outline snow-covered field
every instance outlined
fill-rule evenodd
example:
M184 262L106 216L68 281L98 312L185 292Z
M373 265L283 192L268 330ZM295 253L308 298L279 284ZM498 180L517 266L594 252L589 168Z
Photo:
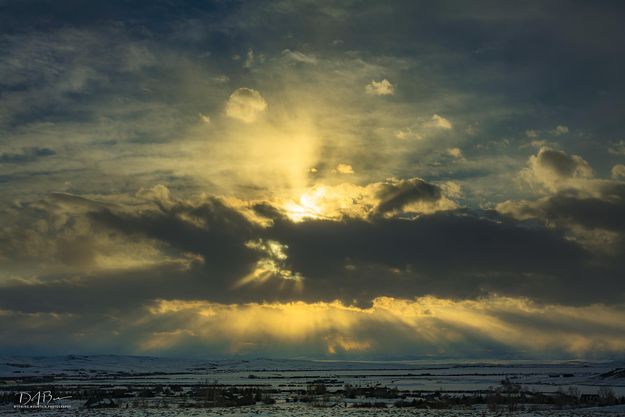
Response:
M216 408L192 410L160 409L125 410L121 409L94 409L90 410L80 409L73 409L51 412L51 410L41 411L28 411L18 415L27 415L35 417L46 416L67 416L75 417L87 415L91 417L140 417L151 416L174 417L207 417L212 416L245 417L249 416L266 417L294 416L301 417L334 417L339 416L356 417L360 416L435 417L494 417L499 416L532 417L620 417L625 416L625 407L619 406L596 409L521 411L511 413L507 412L494 412L483 410L422 410L389 408L385 409L327 408L317 408L302 406L281 407L275 406L262 406L264 407L232 408ZM13 410L0 411L0 415L15 415Z
M483 399L497 394L502 402L515 402L513 416L625 416L625 406L620 397L625 397L625 363L615 362L545 361L541 362L515 361L456 362L452 361L354 362L258 359L252 360L206 360L104 355L92 356L70 355L58 357L0 357L0 392L4 401L0 405L0 415L134 416L283 416L368 416L381 415L404 416L493 416L508 412L507 405L494 406ZM52 397L72 396L46 403L70 408L16 409L19 404L18 394L23 391L29 396L48 391ZM217 408L217 395L240 400L251 393L259 397L251 404ZM573 404L551 401L555 398L565 398L564 393L576 399ZM449 409L437 410L424 408L443 405ZM471 404L465 398L478 398L483 400ZM454 403L452 399L463 397L464 402ZM357 387L349 396L347 387ZM116 408L99 408L113 404ZM42 393L43 400L52 398ZM609 402L605 393L613 395ZM536 402L536 398L543 398L543 403ZM84 406L91 399L90 409Z

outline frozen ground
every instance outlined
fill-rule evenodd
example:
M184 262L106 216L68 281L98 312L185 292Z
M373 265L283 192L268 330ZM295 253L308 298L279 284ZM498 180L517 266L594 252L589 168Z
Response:
M625 404L595 407L592 398L588 404L575 404L576 410L557 410L574 405L518 404L520 410L511 414L506 411L492 412L486 404L455 405L449 410L428 410L413 407L401 408L396 407L399 398L408 401L430 398L434 403L443 401L435 395L441 394L448 399L460 396L484 396L503 392L501 383L504 378L530 396L545 392L547 398L574 391L579 397L596 395L609 389L620 402L625 393L625 364L617 362L544 361L540 362L518 361L454 362L411 361L397 362L346 362L260 359L252 360L204 360L104 355L92 356L70 355L57 357L0 357L0 392L3 396L0 415L126 416L130 417L149 416L337 416L493 416L497 415L538 416L625 416ZM268 393L276 403L226 407L206 406L214 400L216 386L224 390L255 390ZM15 409L17 394L22 391L31 394L49 389L60 397L71 394L72 398L55 401L70 409ZM362 387L374 392L376 387L392 389L395 396L378 398L361 394L346 398L345 386ZM116 408L85 408L86 399L99 396L114 399ZM310 388L323 385L323 393L311 393ZM372 408L354 408L370 403ZM95 406L108 405L96 401ZM373 408L374 404L388 408Z
M322 408L314 408L302 406L284 407L266 406L261 408L236 409L228 408L215 408L200 410L169 410L165 409L149 410L121 410L117 409L95 410L76 409L51 412L45 411L24 412L17 415L29 415L33 417L68 416L75 417L87 415L91 417L143 417L148 416L177 417L207 417L218 416L241 417L247 416L264 417L294 416L301 417L334 417L339 416L356 417L360 416L435 417L493 417L500 416L529 417L619 417L625 416L625 407L603 407L599 409L562 410L503 412L494 412L478 410L440 410L386 409ZM11 411L7 410L0 415L16 415Z
M539 362L517 361L481 362L442 362L420 361L384 362L353 362L257 359L253 360L205 360L106 355L84 356L80 354L56 357L0 357L0 383L12 380L34 380L38 378L53 377L56 385L78 384L125 383L165 383L188 384L215 380L222 384L260 384L276 386L299 385L315 379L336 379L338 384L372 382L395 386L401 389L425 390L464 391L484 389L497 384L506 376L516 383L545 392L554 391L561 387L578 386L583 393L594 393L598 386L609 385L620 395L625 395L625 374L606 377L600 377L615 369L625 368L625 363L613 362L549 361Z

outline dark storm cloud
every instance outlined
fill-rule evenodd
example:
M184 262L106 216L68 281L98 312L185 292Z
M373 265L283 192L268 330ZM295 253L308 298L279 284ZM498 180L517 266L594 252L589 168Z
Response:
M167 265L149 266L127 271L105 271L79 275L48 277L39 285L13 285L0 289L0 305L4 308L27 311L79 312L83 310L103 311L143 304L157 298L198 299L228 303L267 301L330 301L338 299L365 306L378 296L411 297L426 295L456 298L471 298L492 294L530 297L536 300L569 304L619 301L624 289L615 278L621 270L593 265L592 255L557 231L500 217L495 213L476 213L464 210L425 215L413 220L375 218L369 221L353 219L338 221L310 220L295 224L273 211L274 225L264 229L251 223L236 210L214 199L195 206L177 202L167 209L126 212L94 207L88 215L98 233L121 233L135 239L142 236L162 242L170 253L198 255L202 260L186 265ZM255 269L257 262L267 255L245 243L260 239L287 245L285 267L304 276L303 288L277 274L265 281L242 285L236 285Z
M161 267L157 269L141 270L107 273L99 273L96 277L90 276L75 277L68 283L68 276L46 277L51 282L34 286L30 285L17 285L4 288L0 291L1 308L30 313L36 312L81 313L115 311L125 311L154 299L164 297L179 297L185 299L204 296L209 296L210 292L204 290L210 282L204 284L189 273L184 273L177 268Z
M253 229L248 221L237 211L225 205L217 199L212 199L207 202L197 206L181 204L174 205L170 208L160 207L162 211L147 211L134 214L118 214L111 211L92 212L90 216L95 222L118 229L130 234L137 233L148 235L166 241L184 249L199 252L205 252L204 245L222 243L227 246L232 242L242 242L250 237ZM187 222L181 218L183 214L192 220ZM197 236L200 231L205 232L206 236Z
M599 278L604 286L619 291L622 281L621 277L625 274L625 261L622 255L625 250L625 221L623 215L625 211L625 184L608 182L596 187L600 190L596 195L590 196L586 193L575 190L561 191L549 196L533 201L506 202L497 207L501 212L518 219L534 220L553 228L556 227L566 231L569 236L597 254L595 263L602 265L603 272L588 272L588 277Z
M62 312L105 311L128 308L145 303L156 298L213 298L222 300L237 301L238 294L230 295L232 284L251 271L258 257L258 253L244 246L244 242L253 237L254 227L236 211L213 199L196 207L178 203L167 209L161 206L159 210L148 210L136 213L116 210L112 206L73 196L58 194L53 199L75 207L74 214L67 214L75 224L80 216L75 209L88 210L86 215L90 222L92 233L80 235L78 239L70 234L70 230L61 229L73 244L61 253L56 249L54 257L64 256L66 262L75 263L88 251L93 259L93 243L97 237L120 233L136 240L155 239L166 245L161 255L169 254L182 256L186 253L196 254L201 258L189 264L162 264L117 271L96 271L77 273L42 274L40 283L29 290L29 285L6 287L0 296L2 306L6 308L29 312L39 311ZM22 238L25 246L21 249L27 251L32 243ZM11 241L17 246L20 235L15 235ZM58 248L64 240L58 237L54 242Z
M623 215L625 211L625 185L621 184L611 188L610 198L588 197L574 191L561 192L535 203L519 204L517 209L514 213L519 217L532 217L563 226L581 226L587 229L599 229L621 233L625 232L625 219Z
M351 297L364 301L379 295L400 296L433 294L444 297L474 297L492 292L514 296L526 296L538 300L565 303L584 303L592 299L596 301L618 301L625 286L613 284L620 270L592 266L590 254L576 244L564 238L562 232L548 230L543 227L494 217L490 219L463 211L422 216L412 221L397 219L381 219L370 222L351 220L338 223L315 221L294 224L289 222L277 223L271 232L273 237L289 246L289 260L291 267L309 278L309 289L330 287L346 301ZM601 290L601 285L611 285L610 291ZM587 280L588 276L596 277L596 281Z
M112 22L128 22L152 30L163 30L168 29L180 19L196 16L199 12L218 19L226 12L236 8L240 1L214 1L184 0L173 3L166 1L137 1L129 2L121 0L93 3L86 3L79 0L54 1L48 0L30 0L22 1L2 0L0 4L0 21L4 30L8 32L18 32L34 28L44 30L56 29L64 25L70 25L78 27L89 27L106 24Z
M202 256L208 270L212 272L211 280L230 281L249 272L250 264L258 258L255 252L245 247L244 243L254 237L255 228L238 212L226 206L218 200L214 199L204 204L197 206L176 205L166 211L156 212L149 211L135 215L123 215L108 211L91 212L90 218L97 223L127 234L137 234L160 240L183 252L191 252ZM187 217L187 221L181 217Z
M384 182L377 196L381 200L376 209L380 213L384 213L402 209L407 205L414 202L427 202L431 203L439 200L442 196L440 188L423 180L416 178L411 179L394 182Z

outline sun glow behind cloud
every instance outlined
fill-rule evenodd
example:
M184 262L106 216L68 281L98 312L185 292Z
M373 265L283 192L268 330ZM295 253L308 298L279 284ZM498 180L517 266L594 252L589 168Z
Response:
M278 278L283 280L292 282L297 290L301 291L303 277L298 273L292 271L286 267L285 262L288 257L286 253L288 247L276 241L258 239L260 240L246 242L246 247L260 252L265 256L258 261L253 272L244 277L235 284L235 288L245 285L256 284L261 284L272 278Z
M376 298L370 308L358 308L338 302L257 303L238 305L227 305L198 301L161 300L152 305L144 320L149 323L168 323L170 330L165 334L159 332L144 335L138 343L144 351L165 351L199 343L221 342L228 353L244 354L259 349L284 347L314 355L366 354L371 351L403 354L410 350L420 355L454 355L462 351L498 345L511 352L528 355L556 351L575 356L625 348L625 342L616 335L625 329L623 325L624 311L599 305L583 307L539 306L524 298L493 297L477 300L457 301L429 296L408 300L385 297ZM575 324L566 328L559 326L566 322ZM488 350L477 353L487 356Z
M318 162L321 143L317 130L308 112L297 109L287 110L277 104L270 107L262 119L255 119L248 122L232 124L217 120L209 126L198 126L192 133L195 152L190 156L189 167L198 178L203 178L209 184L216 184L223 195L250 198L257 194L266 198L268 194L282 197L300 193L310 185L310 168ZM221 136L221 140L206 141L205 135L212 135L216 133Z
M289 200L284 205L284 210L291 220L298 222L308 219L336 219L345 214L355 214L364 215L357 205L357 201L369 197L360 188L346 183L334 186L315 185L304 192L297 201Z
M460 187L456 183L450 182L445 183L438 187L426 190L419 190L420 184L426 184L419 179L401 180L390 178L385 181L367 184L363 186L351 183L344 182L334 185L315 184L297 198L278 203L282 206L286 214L292 221L299 222L309 219L317 219L338 220L344 217L366 219L377 214L392 216L399 213L414 215L425 214L454 209L458 207L454 199L461 195ZM397 201L397 206L393 207L393 200ZM433 191L433 195L427 194Z
M359 218L366 218L369 212L376 203L375 191L375 185L361 186L349 183L342 183L335 185L324 185L320 184L314 185L306 190L297 200L289 200L284 203L284 209L288 217L295 222L300 222L307 219L330 219L337 220L344 216Z

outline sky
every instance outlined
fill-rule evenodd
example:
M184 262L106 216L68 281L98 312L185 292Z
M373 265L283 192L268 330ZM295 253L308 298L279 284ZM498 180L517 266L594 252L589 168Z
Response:
M311 358L331 359L552 358L608 359L625 357L625 160L625 4L619 1L340 1L318 0L235 1L158 1L0 0L0 354L110 353L177 356Z

